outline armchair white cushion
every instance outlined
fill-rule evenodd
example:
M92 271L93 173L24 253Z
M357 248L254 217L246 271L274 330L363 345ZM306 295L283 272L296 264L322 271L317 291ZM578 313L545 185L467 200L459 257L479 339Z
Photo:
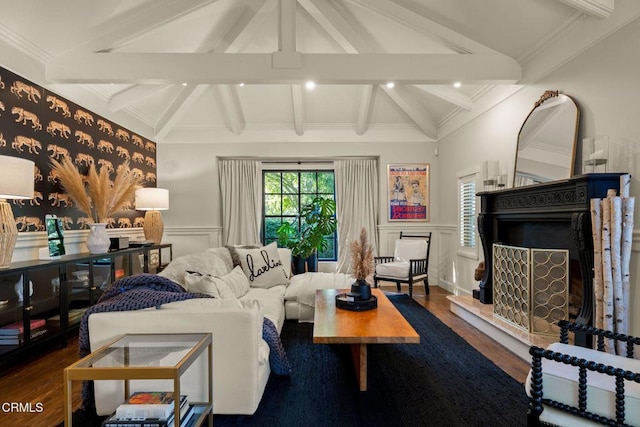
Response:
M426 240L410 239L397 239L395 243L394 255L395 261L408 262L412 259L423 259L427 257L428 244Z

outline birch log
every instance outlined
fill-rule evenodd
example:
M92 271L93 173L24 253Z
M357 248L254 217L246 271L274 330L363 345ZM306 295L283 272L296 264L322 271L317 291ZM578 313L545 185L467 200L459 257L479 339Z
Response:
M625 308L626 306L623 295L621 256L622 224L622 199L618 197L609 198L610 205L611 222L610 226L611 234L611 249L613 288L614 326L613 331L620 333L624 323L624 320L627 315ZM617 354L625 350L619 345Z
M631 174L625 174L620 176L620 190L619 194L621 198L626 198L630 197Z
M623 297L625 304L625 308L628 312L630 305L630 262L633 236L635 197L623 198L623 230L621 254L622 291ZM621 333L629 334L629 313L623 320Z
M594 245L594 271L593 284L595 303L594 326L602 330L604 326L603 319L603 278L602 243L602 199L591 199L590 202L592 229L592 234Z
M603 284L603 327L608 330L613 331L614 323L613 296L613 282L611 252L611 237L610 233L611 225L611 204L606 198L602 204L602 217L603 221L602 230ZM614 353L613 340L609 339L605 341L605 348L608 353Z

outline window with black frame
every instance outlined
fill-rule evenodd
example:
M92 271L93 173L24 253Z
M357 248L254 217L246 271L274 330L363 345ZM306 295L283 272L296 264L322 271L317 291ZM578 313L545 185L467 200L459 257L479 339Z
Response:
M310 203L314 198L319 197L335 200L335 182L333 170L264 170L263 175L263 220L262 227L263 241L265 245L278 240L277 229L285 222L290 223L297 231L304 230L306 225L304 219L298 215L302 208ZM328 244L326 249L318 252L318 259L322 261L335 261L337 257L337 237L335 232L324 237Z

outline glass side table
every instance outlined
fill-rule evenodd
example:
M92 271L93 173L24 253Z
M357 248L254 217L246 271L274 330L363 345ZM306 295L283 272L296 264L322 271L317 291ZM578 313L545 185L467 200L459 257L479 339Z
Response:
M212 337L210 333L196 333L192 334L128 334L121 336L80 360L64 369L65 426L72 427L72 381L81 380L124 380L124 392L123 401L130 397L129 380L136 379L172 379L174 396L180 396L180 377L206 348L208 355L208 403L193 403L195 412L199 418L191 425L200 426L205 417L209 418L209 427L213 427L212 404L213 395L212 374ZM180 414L179 399L175 399L175 425L180 426Z

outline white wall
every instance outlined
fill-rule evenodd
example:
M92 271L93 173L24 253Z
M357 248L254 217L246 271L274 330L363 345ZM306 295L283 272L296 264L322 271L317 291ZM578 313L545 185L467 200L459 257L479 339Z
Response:
M456 175L458 171L479 167L482 160L500 160L509 162L509 168L513 169L517 136L521 125L535 103L545 90L557 90L574 98L581 109L581 121L579 133L579 142L584 137L607 134L611 143L623 141L640 153L640 82L640 51L637 44L640 39L640 20L636 20L536 83L526 87L466 125L439 141L438 180L440 194L457 194ZM454 272L455 280L452 284L455 294L466 294L478 287L472 276L478 260L465 258L454 252L456 245L446 247L447 253L439 253L440 260L448 260L452 263L441 268ZM631 307L640 307L640 292L635 285L640 279L638 264L640 243L636 232L634 236L632 271ZM455 197L446 197L440 205L439 218L449 225L456 218L457 206ZM640 164L631 165L629 172L634 176L632 183L632 196L640 197ZM640 335L640 314L635 314L631 309L631 333ZM635 222L639 223L640 213L636 209ZM509 180L514 173L510 170Z

